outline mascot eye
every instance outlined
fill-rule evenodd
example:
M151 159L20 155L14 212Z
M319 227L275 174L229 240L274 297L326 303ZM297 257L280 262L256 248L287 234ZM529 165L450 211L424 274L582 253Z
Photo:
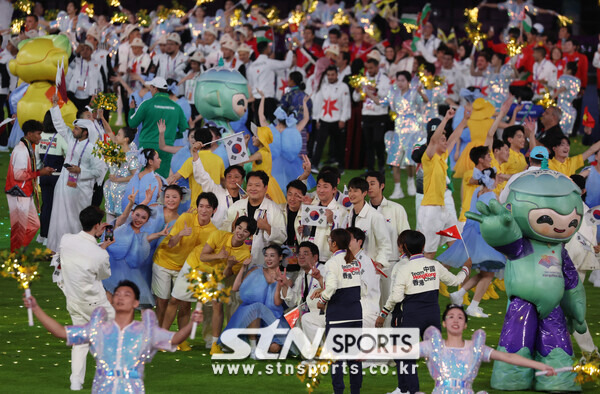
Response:
M542 215L537 219L537 223L540 224L547 224L552 225L554 224L552 218L551 218L547 215Z
M239 101L238 99L237 105L242 106L244 105L244 99L240 99Z
M575 219L573 220L569 223L568 227L575 227L575 229L578 225L578 221L579 220Z

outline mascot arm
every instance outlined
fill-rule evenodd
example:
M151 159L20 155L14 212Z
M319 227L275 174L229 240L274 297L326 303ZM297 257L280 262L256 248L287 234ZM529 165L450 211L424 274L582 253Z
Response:
M585 320L586 302L586 295L585 290L572 261L569 256L567 251L564 247L561 254L562 260L562 269L565 280L565 291L561 303L561 307L566 317L571 332L576 331L582 335L587 329Z
M483 202L477 202L477 208L480 214L471 211L467 212L465 216L470 219L480 222L480 228L482 236L489 245L493 247L508 245L522 238L522 232L511 213L496 200L490 200L489 205L485 205Z

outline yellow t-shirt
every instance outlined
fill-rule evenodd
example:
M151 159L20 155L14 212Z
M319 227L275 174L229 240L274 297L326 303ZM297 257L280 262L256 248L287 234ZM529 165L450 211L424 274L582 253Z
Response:
M422 206L444 206L444 196L446 188L446 174L448 167L447 163L448 153L446 152L440 156L440 155L436 153L430 159L426 152L422 157L423 175L423 185L424 197L421 203Z
M525 157L522 153L513 151L515 150L509 149L509 155L508 160L502 164L500 169L501 173L510 175L518 173L524 171L527 167L527 163Z
M234 275L238 273L242 266L243 261L249 258L251 254L251 247L245 243L237 247L232 247L232 242L233 234L229 232L219 230L212 233L209 237L206 243L208 245L213 249L214 253L219 253L224 248L226 249L229 255L235 257L239 263L233 266ZM199 257L202 250L197 247L190 255L187 260L192 268L197 268L205 272L217 271L222 273L226 267L226 259L212 261L210 262L203 262L196 258L192 263L192 255L198 250L197 256ZM191 265L196 263L196 266Z
M221 180L224 176L225 167L222 159L217 155L208 150L200 150L198 154L204 168L211 178L217 185L221 183ZM189 180L191 192L191 202L192 206L195 206L197 198L202 192L202 188L195 180L193 173L193 159L189 157L178 171L181 176Z
M458 220L465 223L466 219L465 214L470 208L472 197L475 190L479 185L477 184L470 184L469 182L473 175L473 169L465 171L462 181L462 198L460 215Z
M168 236L164 238L155 253L153 259L154 263L167 269L179 271L194 248L198 245L204 245L212 232L217 231L216 226L211 222L202 227L198 222L198 218L197 213L183 213L176 221ZM170 239L184 229L186 223L188 227L192 227L192 234L181 238L178 244L171 248L168 245Z
M496 176L498 179L498 175L503 174L502 169L502 165L499 164L493 153L490 153L492 159L491 163L491 167L495 168L497 172ZM504 188L507 182L508 181L502 181L504 182L497 183L494 192L498 197Z
M562 163L558 161L555 157L548 162L548 168L559 172L569 177L574 174L575 174L578 169L584 166L583 156L581 154L571 157L569 157Z

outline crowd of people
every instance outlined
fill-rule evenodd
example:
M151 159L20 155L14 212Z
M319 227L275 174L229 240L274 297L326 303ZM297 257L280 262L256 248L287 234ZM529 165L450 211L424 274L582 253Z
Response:
M273 42L273 28L262 5L244 7L230 0L213 16L200 4L181 16L151 12L149 26L140 26L135 14L123 8L128 23L112 23L108 15L90 17L71 1L57 20L45 20L42 4L36 2L19 35L4 31L0 65L0 117L17 115L12 96L18 84L6 65L19 54L19 41L51 34L68 35L73 50L65 80L69 99L78 109L76 122L65 124L56 93L43 122L24 119L21 127L6 128L0 139L0 152L13 148L5 186L11 221L11 251L27 246L36 238L54 252L53 264L75 327L64 329L42 312L33 298L25 300L45 326L73 346L71 389L81 390L85 374L85 359L94 329L107 314L123 329L133 320L133 308L155 309L156 317L143 311L144 324L129 329L154 339L138 356L149 361L157 349L191 350L186 340L192 324L204 318L202 336L212 355L228 351L219 339L224 329L278 325L289 328L283 312L298 307L301 317L297 323L311 340L320 327L418 327L427 338L421 354L430 359L439 340L442 320L448 331L447 347L461 347L467 316L487 318L479 303L504 289L503 273L506 257L484 242L477 222L466 217L466 211L478 212L478 202L505 201L512 182L525 172L548 168L570 177L581 189L586 207L600 206L600 168L596 159L600 142L592 143L583 154L570 156L570 142L582 127L588 137L593 127L583 115L582 96L588 82L588 57L580 52L570 26L553 27L530 22L537 14L557 12L536 7L530 0L514 0L480 5L507 13L510 23L500 34L489 28L487 40L473 43L435 29L425 8L411 33L385 1L361 0L348 9L332 0L316 3L312 10L299 7L290 13L290 27ZM230 122L234 132L245 131L249 154L247 162L230 165L219 153L222 129L198 112L195 94L198 78L210 69L238 71L248 81L248 108L239 122ZM187 277L192 270L220 275L233 292L228 303L216 300L204 304L201 312L191 312L195 298ZM599 236L594 225L584 226L566 246L581 276L598 269ZM485 348L485 334L478 333L470 345L482 360L494 359L555 373L549 366ZM126 157L121 164L109 164L93 153L96 142L111 139ZM120 108L112 113L89 106L99 92L116 92ZM418 375L398 373L396 393L419 390ZM586 358L598 353L589 332L575 337ZM99 366L94 385L115 384L112 365ZM320 224L304 220L304 206L323 207L325 218ZM359 392L363 380L358 360L350 378L352 392ZM475 362L468 373L451 377L469 387L478 370ZM140 384L144 372L133 361L127 376ZM351 167L366 171L342 185L342 173ZM334 392L344 392L343 373L332 372ZM405 204L414 204L417 230L411 230ZM438 294L449 296L452 303L441 318ZM283 343L276 337L269 350L278 351ZM461 192L453 191L453 178L461 179ZM594 55L593 67L600 67L600 51ZM599 270L589 278L600 287ZM176 318L180 332L168 334ZM255 358L256 338L248 338ZM390 166L394 185L385 181ZM339 23L339 11L350 17ZM439 247L450 246L436 259ZM453 197L460 196L459 212ZM101 358L107 349L93 352ZM451 294L446 286L460 287Z

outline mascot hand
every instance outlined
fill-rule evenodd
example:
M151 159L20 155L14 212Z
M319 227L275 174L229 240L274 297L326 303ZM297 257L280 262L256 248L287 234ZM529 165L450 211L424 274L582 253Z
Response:
M508 244L522 238L522 233L511 213L499 203L495 200L491 200L487 206L482 202L477 202L477 208L480 212L480 214L472 212L466 212L465 216L470 219L480 222L480 228L483 238L492 246L500 246Z

